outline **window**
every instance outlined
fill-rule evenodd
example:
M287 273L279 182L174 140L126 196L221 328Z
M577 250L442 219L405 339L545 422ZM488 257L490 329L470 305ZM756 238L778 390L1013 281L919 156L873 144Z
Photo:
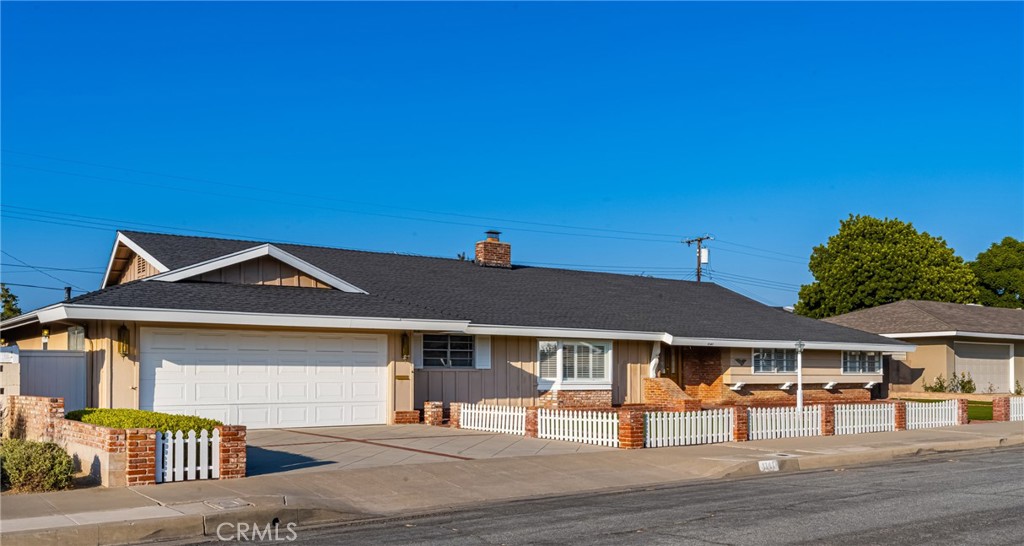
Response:
M612 347L611 342L572 341L567 340L541 340L538 346L539 377L549 383L567 383L606 384L610 382L611 353Z
M881 372L881 357L880 353L871 351L844 351L842 361L842 372L852 374L860 373L865 374L873 374Z
M473 368L474 364L474 337L467 335L445 335L423 334L423 367Z
M78 326L68 328L68 350L73 351L85 351L85 331L84 327Z
M755 373L796 373L796 349L755 349L753 355L753 368Z

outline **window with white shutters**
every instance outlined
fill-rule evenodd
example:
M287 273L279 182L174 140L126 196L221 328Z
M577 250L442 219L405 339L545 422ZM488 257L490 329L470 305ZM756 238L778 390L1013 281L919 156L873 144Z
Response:
M474 364L474 337L467 335L444 335L424 334L422 342L423 367L473 368Z
M612 342L602 342L567 340L541 340L538 345L539 376L543 380L557 384L577 383L584 384L593 384L610 383Z

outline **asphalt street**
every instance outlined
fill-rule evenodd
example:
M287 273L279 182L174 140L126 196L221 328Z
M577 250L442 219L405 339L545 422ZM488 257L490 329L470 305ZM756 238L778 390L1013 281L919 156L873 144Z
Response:
M918 457L886 465L775 475L631 492L519 502L426 517L315 530L299 530L294 544L310 545L367 544L435 545L518 544L841 544L845 546L864 544L1024 544L1024 448Z

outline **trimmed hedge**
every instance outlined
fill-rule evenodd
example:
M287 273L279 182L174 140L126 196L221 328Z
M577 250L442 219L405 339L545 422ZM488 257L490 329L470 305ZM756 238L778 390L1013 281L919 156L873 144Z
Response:
M58 445L51 442L41 442L16 439L4 439L0 445L0 484L3 488L26 492L41 492L67 489L71 485L74 468L73 459Z
M96 425L120 429L129 428L150 428L162 431L185 431L194 430L198 432L205 429L212 432L214 427L224 424L219 421L194 416L170 414L143 410L127 409L109 409L87 408L66 413L66 418Z

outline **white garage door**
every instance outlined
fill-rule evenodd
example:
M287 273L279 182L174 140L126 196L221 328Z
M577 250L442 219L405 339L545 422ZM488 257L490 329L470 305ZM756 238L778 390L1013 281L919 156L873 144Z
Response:
M219 330L146 328L141 331L140 408L171 413L192 414L255 428L371 424L384 424L387 380L386 336L373 334L325 334Z
M1010 392L1011 354L1011 346L1004 344L995 344L956 342L954 345L956 358L955 369L957 373L968 372L976 384L976 392L981 393L990 392L1006 393Z

